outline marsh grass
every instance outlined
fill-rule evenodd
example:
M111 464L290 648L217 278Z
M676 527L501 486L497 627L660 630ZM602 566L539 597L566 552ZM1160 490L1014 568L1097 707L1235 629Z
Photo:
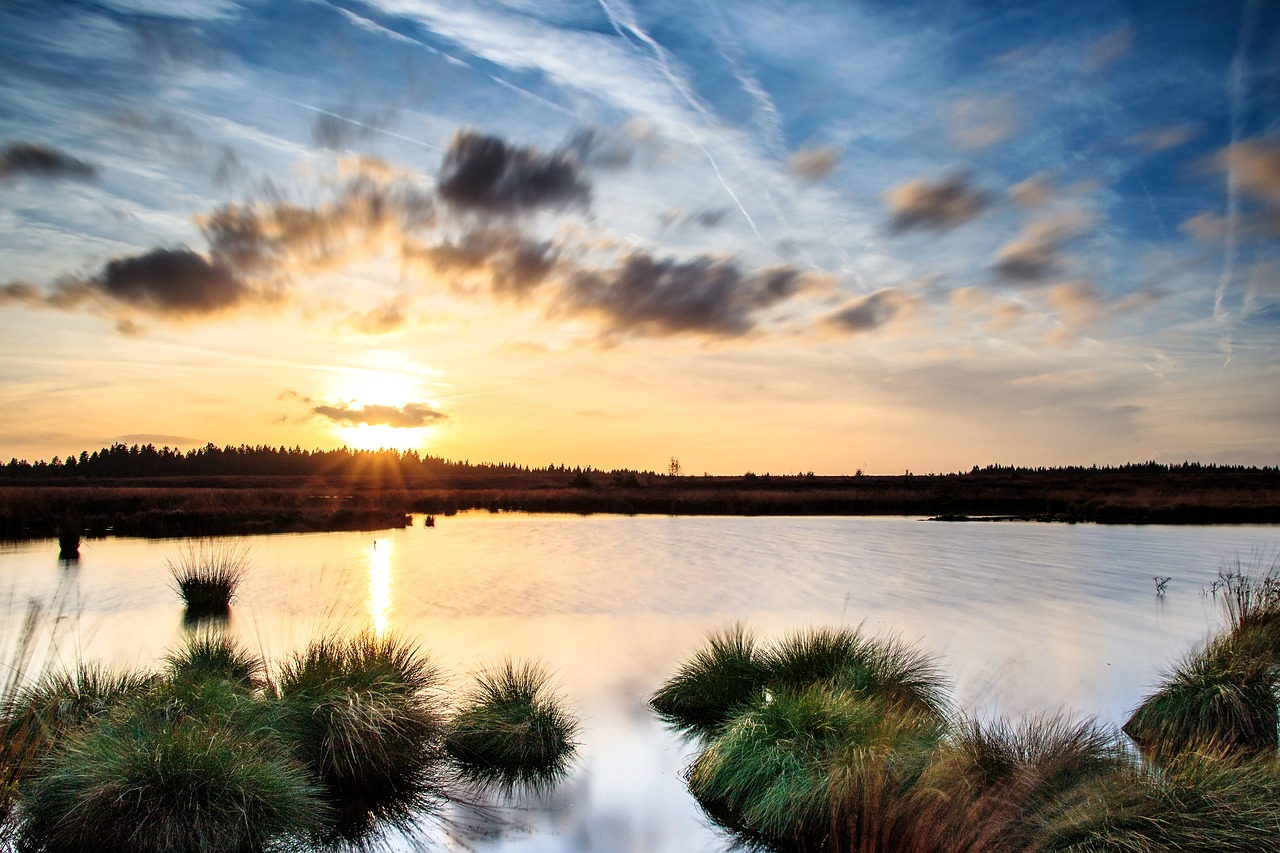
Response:
M243 648L227 635L214 631L189 633L179 649L168 654L164 659L170 679L176 682L202 682L212 680L224 681L246 691L265 686L265 664L260 656Z
M187 543L176 556L166 561L166 566L177 590L185 603L188 617L196 619L227 614L238 589L250 566L250 550L248 546L222 541L201 540Z
M438 801L437 779L443 723L438 694L440 673L416 646L398 637L378 638L370 633L347 639L321 639L284 661L273 684L281 704L283 731L295 757L311 769L320 782L337 817L331 831L336 839L354 839L366 833L378 821L400 826Z
M864 698L874 698L913 713L922 713L941 719L949 713L950 703L946 677L935 661L923 652L895 638L884 639L867 637L858 629L840 628L815 629L789 634L767 651L765 661L769 687L798 689L811 685L826 684L840 690L849 690Z
M1124 731L1155 761L1167 761L1185 751L1206 748L1248 756L1274 755L1279 745L1280 710L1277 694L1280 689L1280 562L1274 561L1265 569L1243 570L1238 563L1233 570L1221 571L1215 589L1229 627L1190 655L1165 675L1156 690L1143 701L1124 725Z
M520 788L538 791L546 790L563 778L576 751L576 721L551 692L549 676L545 668L537 664L517 664L508 659L501 667L480 673L449 726L444 741L445 749L467 778L505 792Z
M893 788L909 787L943 734L936 720L901 712L882 701L868 699L829 686L811 685L799 690L783 689L736 716L693 762L686 776L691 791L712 818L758 844L784 849L821 850L831 835L838 803L865 794L867 776L889 773Z
M698 649L686 663L651 696L649 704L668 724L690 735L710 735L722 726L732 714L758 700L768 680L768 668L758 651L755 636L740 623L728 629L710 636L705 647Z
M179 851L284 849L301 846L319 833L326 811L318 786L273 735L269 707L222 682L210 682L188 690L161 683L115 707L93 723L75 730L48 752L38 773L23 790L18 846L25 851Z

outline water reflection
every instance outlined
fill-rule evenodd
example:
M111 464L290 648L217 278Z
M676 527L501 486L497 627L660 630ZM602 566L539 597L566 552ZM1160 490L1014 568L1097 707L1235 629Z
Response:
M1155 528L1082 525L942 525L904 519L580 517L462 514L401 530L252 537L254 558L227 629L275 659L317 637L367 628L381 635L400 630L424 646L456 682L507 657L548 662L583 723L580 769L550 799L520 803L504 815L524 828L498 828L454 849L493 853L561 853L572 851L703 853L725 849L680 780L692 752L645 710L645 698L712 632L742 620L768 638L811 625L862 624L871 635L896 634L942 657L962 708L982 716L1069 712L1121 723L1165 667L1221 625L1218 605L1207 590L1225 561L1280 550L1280 527ZM17 633L28 599L70 591L69 612L81 613L84 657L129 667L158 660L180 640L180 607L163 562L181 542L110 538L83 549L80 570L59 569L55 540L0 545L0 635ZM1152 574L1175 576L1163 597L1154 595ZM409 839L386 849L422 849Z
M392 606L392 586L395 543L393 539L375 539L368 551L368 612L370 625L376 637L380 639L384 638L390 626L390 618Z

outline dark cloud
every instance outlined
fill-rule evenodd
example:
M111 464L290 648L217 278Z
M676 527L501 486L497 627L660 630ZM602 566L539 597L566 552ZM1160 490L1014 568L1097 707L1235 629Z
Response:
M355 407L345 404L313 406L312 413L339 423L373 425L382 425L399 428L411 428L428 426L446 420L448 416L424 403L407 403L401 407L382 405L370 405Z
M579 159L567 148L544 155L534 148L514 146L497 137L463 130L454 135L444 159L439 184L439 197L457 209L506 216L514 216L539 209L561 209L573 206L588 207L591 199L591 185L581 174Z
M1001 278L1014 283L1036 283L1061 272L1065 260L1061 250L1062 244L1087 226L1087 217L1081 214L1069 214L1052 219L1033 222L1025 226L1018 238L1000 247L997 251L993 269Z
M845 304L833 312L819 319L819 324L843 333L857 333L869 331L879 328L897 316L914 310L918 304L917 298L898 290L890 289L883 289Z
M558 262L559 254L552 242L532 240L515 230L500 228L482 228L472 230L456 240L446 240L437 244L406 249L406 258L424 263L432 274L461 288L467 278L478 275L483 278L484 285L496 295L520 300L529 295L546 281Z
M112 301L151 313L176 317L213 314L234 307L254 293L228 268L184 247L176 249L157 248L141 255L113 259L94 277L62 287L71 297L83 291L91 291Z
M6 144L0 151L0 180L10 180L24 176L45 179L63 179L92 180L98 177L97 169L92 165L53 148L31 142L17 141Z
M46 291L24 282L13 282L0 286L0 303L17 302L33 307L73 310L87 303L110 309L124 308L173 319L210 315L237 307L245 301L261 295L242 281L227 267L185 247L154 249L142 254L112 259L94 276L62 279L51 290ZM118 328L129 335L140 329L129 317L118 317Z
M759 313L796 295L807 286L807 277L792 267L776 267L744 273L734 262L704 256L685 261L655 258L641 251L628 255L619 266L608 270L581 270L572 276L559 295L556 308L574 313L590 313L603 317L610 332L664 336L680 334L732 337L748 333L756 327Z
M972 187L967 175L956 173L935 183L919 178L893 188L883 195L892 215L890 227L895 233L915 229L949 230L974 218L989 204L988 195Z

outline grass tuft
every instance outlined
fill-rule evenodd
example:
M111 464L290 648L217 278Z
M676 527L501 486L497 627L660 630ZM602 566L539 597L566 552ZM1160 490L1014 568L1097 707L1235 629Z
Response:
M649 705L670 725L690 735L709 735L721 727L733 713L752 704L760 698L768 678L768 669L757 650L755 636L739 623L728 630L710 636L706 646L698 650L650 699Z
M179 698L168 685L157 685L66 736L47 755L39 772L24 789L17 838L23 851L241 851L300 847L318 832L326 810L317 786L275 738L263 717L265 705L225 687Z
M508 659L500 668L481 673L461 709L452 720L444 741L445 748L467 778L508 792L518 787L542 791L562 779L576 750L576 721L549 692L547 670L536 664L517 665Z
M165 562L177 590L185 602L188 617L195 619L226 615L250 564L250 551L247 545L202 540L198 543L187 543L177 556Z
M436 801L434 774L438 764L444 722L436 706L439 672L416 646L396 637L380 638L368 633L351 639L320 639L285 662L277 676L276 687L281 703L285 736L297 758L314 771L336 813L334 837L347 840L363 835L378 821L400 826Z
M842 628L809 629L786 636L767 653L766 662L770 687L800 689L812 685L829 685L840 690L850 690L861 697L874 698L913 713L923 713L941 719L949 713L949 689L941 669L927 654L897 639L866 638L859 629Z
M219 680L227 682L247 691L263 685L264 663L260 657L240 647L235 641L223 634L211 631L192 633L186 637L182 647L166 656L165 660L170 678L175 681L196 682Z

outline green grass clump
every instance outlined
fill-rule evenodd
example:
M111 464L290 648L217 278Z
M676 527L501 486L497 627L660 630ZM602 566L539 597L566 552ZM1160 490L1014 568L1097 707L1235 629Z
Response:
M272 734L265 705L222 684L222 688L178 693L169 685L158 685L68 735L46 754L40 771L23 790L17 846L24 851L242 851L300 848L318 833L326 810L317 785Z
M249 568L249 551L248 546L202 541L198 544L188 543L175 558L166 561L167 568L179 593L185 602L188 617L194 619L226 615L237 590Z
M757 650L754 636L743 625L736 625L728 630L711 636L706 646L695 653L650 699L650 705L667 723L692 735L709 735L721 727L734 712L750 705L760 698L768 678L768 669Z
M838 689L851 691L864 698L874 698L913 713L923 713L940 719L948 714L949 700L945 677L934 661L924 653L896 639L866 638L859 629L827 628L798 632L786 636L767 652L765 661L770 688L801 689L810 685L829 685Z
M823 850L843 807L882 788L908 789L943 734L938 722L923 715L906 713L882 701L825 686L812 685L799 690L782 689L734 717L692 764L686 778L691 792L713 819L753 842L776 849Z
M229 637L217 632L199 632L187 636L182 648L165 656L169 676L173 681L201 682L212 680L226 681L247 691L263 685L264 663L260 657L242 648Z
M501 667L480 674L473 689L451 722L444 741L445 749L469 779L508 790L518 787L542 790L562 778L576 750L574 719L550 693L546 669L534 664L519 666L508 660Z
M148 688L155 681L150 675L114 670L91 664L83 664L68 672L47 672L31 686L17 690L4 706L0 720L0 753L8 780L14 784L29 776L35 764L62 736L83 726Z
M380 639L368 633L351 639L321 639L285 662L276 678L276 688L282 707L284 734L295 756L310 768L321 783L337 815L335 835L344 839L363 835L375 822L404 823L413 815L430 807L436 798L434 772L438 769L443 723L437 700L439 673L417 647L396 637Z
M1143 750L1157 760L1165 760L1197 746L1210 746L1246 754L1274 753L1277 747L1276 662L1268 655L1256 655L1250 630L1219 635L1166 676L1164 683L1138 707L1122 728Z

